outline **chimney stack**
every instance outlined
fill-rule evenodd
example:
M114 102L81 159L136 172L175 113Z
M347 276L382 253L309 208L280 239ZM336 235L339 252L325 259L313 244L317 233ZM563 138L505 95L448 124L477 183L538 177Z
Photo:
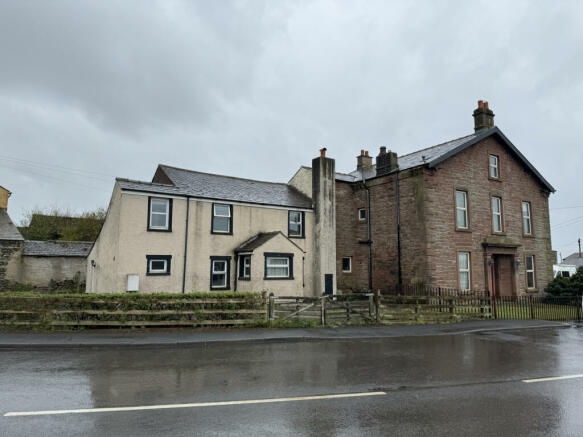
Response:
M10 198L11 192L5 189L4 187L0 186L0 209L7 209L8 201L9 196Z
M475 124L475 132L494 127L494 115L493 110L489 109L488 101L478 100L478 107L473 111L473 115Z
M313 216L313 238L312 247L313 259L312 263L313 281L313 296L319 296L326 294L336 294L336 231L335 202L336 198L335 189L336 185L335 178L335 160L325 156L325 147L321 152L320 157L312 159L312 200L314 209Z
M368 169L373 167L372 161L372 157L369 156L369 152L363 149L362 149L360 154L357 158L357 170L366 169Z
M382 146L379 154L376 158L376 175L379 176L385 175L397 169L398 169L398 158L396 153L391 151L390 150L387 154L386 147Z

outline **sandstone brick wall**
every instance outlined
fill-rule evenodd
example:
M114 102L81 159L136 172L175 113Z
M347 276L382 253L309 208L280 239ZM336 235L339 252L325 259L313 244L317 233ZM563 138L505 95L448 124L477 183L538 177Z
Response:
M493 253L515 254L517 262L514 289L521 293L525 292L525 255L535 255L537 292L541 292L552 277L553 255L551 249L548 198L549 194L533 175L496 138L491 137L446 160L435 169L417 168L399 173L401 231L402 277L404 285L423 284L436 287L458 288L458 251L470 252L472 290L489 290L487 261ZM338 288L342 290L366 289L368 285L368 246L358 242L367 240L367 222L358 220L358 208L366 207L366 193L362 184L337 181L336 194ZM367 180L371 195L371 222L373 247L373 290L389 291L398 284L397 234L395 174ZM468 191L469 227L468 231L456 230L455 189L462 189ZM490 198L494 195L502 197L504 233L494 235L492 230ZM521 201L531 201L532 236L523 236ZM489 179L489 154L498 155L500 166L500 180ZM493 237L499 242L518 243L518 248L489 248L485 251L482 242ZM352 256L352 273L342 273L342 256Z
M535 255L537 291L542 291L552 276L552 261L548 201L549 194L531 173L495 138L489 137L480 143L465 150L440 164L436 170L425 170L426 199L428 284L445 287L458 287L457 254L460 250L470 252L471 262L471 285L474 290L488 290L487 258L495 249L491 249L487 255L482 244L486 238L492 238L491 195L502 197L504 232L496 237L501 241L517 242L520 246L516 250L518 263L515 289L520 293L525 291L525 254ZM467 189L469 209L469 231L455 230L455 189ZM533 236L523 236L521 201L531 201ZM500 166L500 180L489 179L489 154L498 155ZM514 251L498 249L499 253L510 253Z

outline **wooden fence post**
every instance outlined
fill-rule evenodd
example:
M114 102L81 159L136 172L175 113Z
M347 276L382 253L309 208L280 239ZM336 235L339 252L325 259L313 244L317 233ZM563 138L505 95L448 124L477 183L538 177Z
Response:
M531 318L531 319L535 319L534 307L533 304L533 298L531 294L529 297L530 312Z
M272 321L274 320L274 310L275 300L275 296L269 296L269 320Z
M369 303L369 317L371 318L373 317L374 309L374 296L371 292L368 297Z
M322 296L321 298L320 296L321 306L321 325L324 326L326 325L326 302L327 296Z
M575 303L577 310L576 312L577 316L577 320L581 320L581 307L583 304L583 296L577 296L575 299Z
M380 312L380 290L377 290L377 291L374 297L375 307L376 322L379 323L380 323L381 319Z

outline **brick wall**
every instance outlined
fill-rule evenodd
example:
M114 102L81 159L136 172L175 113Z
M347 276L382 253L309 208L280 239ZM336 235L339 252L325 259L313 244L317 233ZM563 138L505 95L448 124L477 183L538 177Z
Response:
M417 168L399 173L402 278L405 285L425 284L429 286L459 288L457 259L459 250L470 252L471 285L474 290L489 290L487 263L493 254L512 254L517 262L514 288L520 293L525 292L525 255L535 255L537 291L542 291L552 276L553 255L551 249L548 198L549 194L533 175L494 137L489 138L446 160L435 169ZM366 193L362 183L337 182L336 195L338 288L342 290L366 289L368 285L368 246L358 242L367 240L367 222L358 220L358 208L366 207ZM370 188L373 265L373 290L389 291L398 284L396 197L395 174L366 181ZM468 191L469 227L467 231L455 230L455 189L462 189ZM504 229L503 234L493 235L492 231L490 198L493 194L502 198ZM521 201L531 201L533 236L523 236ZM500 180L489 180L489 154L498 155L500 164ZM352 273L343 273L341 262L343 256L352 256ZM485 251L483 243L488 238L500 246L490 246ZM506 243L518 247L503 247Z
M537 286L536 291L542 291L552 276L552 258L548 202L549 194L531 173L495 138L490 137L439 164L437 170L425 170L426 191L427 225L428 238L427 245L428 283L436 286L458 287L457 254L460 250L470 252L471 262L471 284L473 289L482 290L488 289L487 260L495 253L516 253L517 267L516 288L520 294L525 291L525 254L535 255ZM469 231L455 230L455 189L467 189L469 209ZM504 233L497 235L492 234L491 199L493 195L502 197ZM531 209L533 232L532 236L523 236L521 201L531 201ZM489 179L489 154L498 155L500 164L500 180ZM520 244L516 249L489 247L485 253L483 243L485 239L497 239L500 244Z

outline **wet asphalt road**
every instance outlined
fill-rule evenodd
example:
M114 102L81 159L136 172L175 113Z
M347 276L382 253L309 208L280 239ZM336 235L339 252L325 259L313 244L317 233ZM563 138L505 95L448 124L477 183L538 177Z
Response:
M486 435L519 436L583 436L583 378L526 384L522 379L583 374L583 328L547 328L534 330L488 332L438 336L258 343L239 342L157 348L97 348L26 350L0 350L0 436L81 436L300 435L326 436L331 435L475 436ZM368 397L141 411L50 415L23 417L3 417L6 412L170 404L215 401L247 400L342 393L358 393L384 390L386 395Z

